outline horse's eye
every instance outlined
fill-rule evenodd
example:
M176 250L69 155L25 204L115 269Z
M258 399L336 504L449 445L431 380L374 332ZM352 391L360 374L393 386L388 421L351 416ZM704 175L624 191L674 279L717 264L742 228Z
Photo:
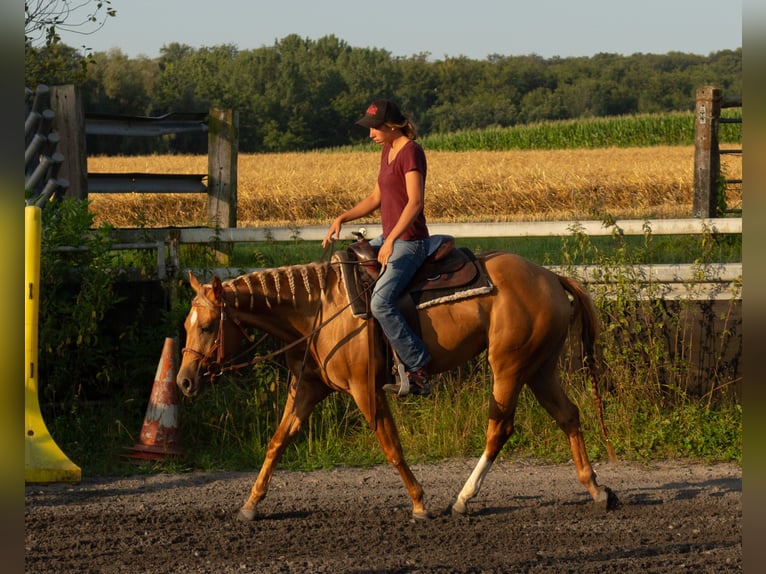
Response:
M204 333L210 333L214 332L214 324L210 323L205 325L200 325L200 330Z

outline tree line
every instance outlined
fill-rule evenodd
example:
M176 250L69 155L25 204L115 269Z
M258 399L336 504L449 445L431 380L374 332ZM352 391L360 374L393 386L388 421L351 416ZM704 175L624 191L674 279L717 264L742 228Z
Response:
M413 118L422 135L570 119L693 110L696 90L701 85L715 85L731 96L742 94L742 49L722 50L705 56L684 53L616 55L604 52L590 57L491 56L481 61L458 56L432 61L427 53L397 58L384 49L352 47L332 34L313 41L293 34L258 49L242 50L230 45L195 48L177 42L164 45L158 58L129 58L118 49L84 54L60 42L41 47L25 46L25 80L28 87L74 83L80 86L86 112L157 116L173 112L205 112L211 107L231 108L239 112L241 152L276 152L310 150L350 145L367 140L367 131L354 125L370 101L383 97L396 100ZM180 135L161 138L88 137L89 154L206 153L207 141L199 135Z

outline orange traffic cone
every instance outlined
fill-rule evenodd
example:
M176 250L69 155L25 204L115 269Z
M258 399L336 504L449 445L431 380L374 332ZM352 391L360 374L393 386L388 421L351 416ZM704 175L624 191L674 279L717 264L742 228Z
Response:
M140 441L131 447L125 447L131 451L130 457L136 459L161 460L169 456L177 456L182 454L178 432L178 412L176 382L176 370L174 366L174 339L166 337L161 358L156 373L153 387L140 435Z

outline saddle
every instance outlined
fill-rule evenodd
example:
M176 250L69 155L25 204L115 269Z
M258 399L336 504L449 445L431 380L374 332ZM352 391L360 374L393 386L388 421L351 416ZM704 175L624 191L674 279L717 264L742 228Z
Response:
M431 253L417 272L397 303L398 306L413 327L417 329L416 311L429 306L490 292L492 285L483 267L470 250L464 247L455 248L455 238L449 235L431 236ZM370 286L378 278L381 268L374 249L366 239L360 239L350 245L345 253L337 253L342 263L344 281L355 317L369 318L369 299L371 292Z
M455 248L455 237L444 235L430 237L430 254L396 304L408 323L419 336L421 332L419 310L425 307L491 292L493 287L483 266L468 248ZM360 236L346 251L337 252L334 258L341 263L341 274L353 315L366 320L371 363L368 367L368 389L372 418L375 422L375 393L374 358L375 334L374 323L370 311L370 300L373 282L379 277L381 267L377 260L375 251L368 241ZM403 382L407 380L403 365L397 361L396 371Z

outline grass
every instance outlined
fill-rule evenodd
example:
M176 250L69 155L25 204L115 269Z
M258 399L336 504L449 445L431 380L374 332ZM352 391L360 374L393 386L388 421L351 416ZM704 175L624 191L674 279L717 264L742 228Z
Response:
M70 417L52 418L51 432L64 452L83 469L84 475L127 474L138 472L200 470L216 471L255 470L260 466L281 405L279 390L263 391L263 379L225 380L194 401L181 400L179 433L186 453L180 460L138 466L124 457L124 447L137 443L142 418L133 416L128 421L118 407L85 409L77 416L78 424L73 428ZM620 459L645 461L667 458L687 458L711 462L722 461L741 463L742 406L731 400L713 408L690 396L672 406L660 406L653 398L624 390L602 391L608 432ZM442 375L430 397L390 400L408 462L433 462L452 457L478 457L483 451L489 388L484 378L467 370ZM374 436L348 396L334 394L316 408L309 423L286 452L279 467L298 471L337 466L369 466L386 462ZM527 388L520 395L515 423L515 432L501 453L501 458L537 460L543 462L566 462L572 457L566 438L548 414L540 407ZM593 462L608 460L587 385L565 380L568 395L579 406L589 456ZM472 368L479 371L487 368L478 361Z
M621 250L637 264L680 263L689 263L702 258L723 263L741 261L741 235L721 235L714 238L710 247L704 246L699 235L677 235L673 236L654 236L651 250L646 249L645 238L641 236L627 236L618 241L610 235L590 238L592 248L604 257ZM273 242L239 243L234 246L229 266L248 268L271 268L293 263L316 261L323 255L323 249L318 241L297 240L293 242ZM569 261L565 240L559 237L505 237L491 238L457 238L457 245L467 247L477 253L498 249L510 251L543 265L561 265ZM210 253L194 245L186 251L185 260L187 264L198 267L210 264ZM337 250L345 249L349 241L340 241L333 246Z

